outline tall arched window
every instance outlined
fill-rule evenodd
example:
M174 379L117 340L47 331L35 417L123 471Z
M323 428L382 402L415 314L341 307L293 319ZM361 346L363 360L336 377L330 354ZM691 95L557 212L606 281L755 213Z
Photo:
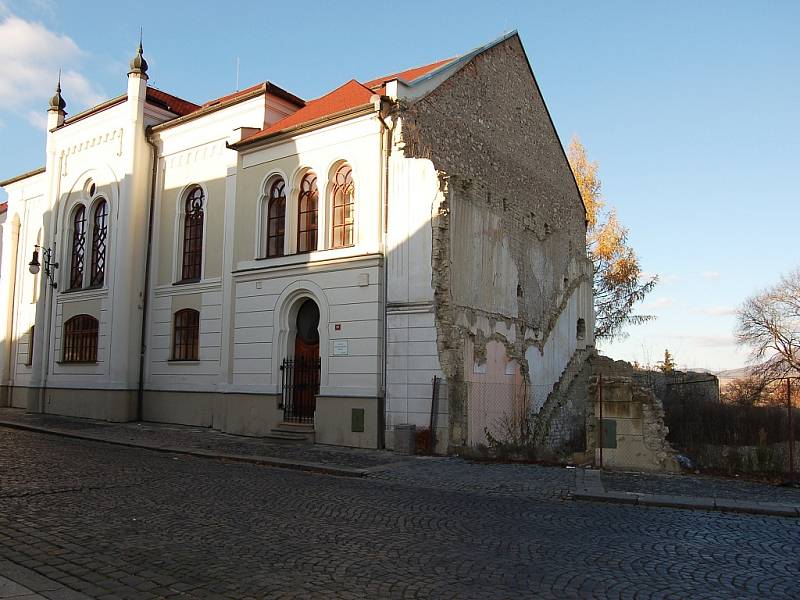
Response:
M176 312L174 316L173 341L173 347L172 360L198 360L199 352L199 311L191 309L183 309Z
M102 199L96 204L93 219L92 242L91 271L90 282L90 286L102 286L104 282L104 278L106 263L106 256L108 225L108 206L106 200Z
M271 185L268 199L267 222L266 232L267 236L266 245L266 256L271 257L282 256L284 252L285 220L285 208L286 204L285 191L285 184L283 179L278 179Z
M298 202L298 230L297 253L313 251L317 249L317 227L318 201L317 176L312 172L308 172L301 180L299 197Z
M337 248L352 246L354 242L354 186L351 167L346 163L339 167L334 176L331 192L332 196L332 247Z
M90 362L96 362L97 358L98 334L98 320L89 315L83 314L71 318L64 323L63 348L63 362L71 363Z
M86 230L86 222L85 207L81 205L74 211L73 222L73 227L69 289L80 289L83 285L83 278L85 258Z
M186 198L184 219L181 281L195 281L201 279L204 214L204 194L201 187L195 186L188 193Z

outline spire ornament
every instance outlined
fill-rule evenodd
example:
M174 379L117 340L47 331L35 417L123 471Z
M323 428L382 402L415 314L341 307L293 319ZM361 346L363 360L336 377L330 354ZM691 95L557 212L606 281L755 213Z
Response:
M130 68L129 75L134 74L147 78L147 73L148 65L143 56L142 37L142 33L140 28L140 39L136 55L130 62Z
M51 97L49 105L49 110L52 110L61 112L65 112L66 103L61 94L61 86L60 82L61 78L61 70L59 69L57 84L55 94Z

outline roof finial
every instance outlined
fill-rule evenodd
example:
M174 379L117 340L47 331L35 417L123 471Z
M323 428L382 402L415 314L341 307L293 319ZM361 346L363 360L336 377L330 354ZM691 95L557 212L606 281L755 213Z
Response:
M57 82L55 94L51 97L49 105L49 110L55 110L63 112L65 108L66 104L61 94L61 69L59 69L58 77Z
M142 37L142 29L140 26L140 35L138 48L135 56L130 63L130 69L129 75L134 74L140 75L147 79L147 72L148 66L146 61L143 56Z

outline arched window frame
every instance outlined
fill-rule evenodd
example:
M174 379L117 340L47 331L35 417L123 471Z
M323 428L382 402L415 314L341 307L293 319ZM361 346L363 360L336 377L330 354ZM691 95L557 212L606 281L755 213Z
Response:
M329 248L335 249L352 247L357 244L356 214L356 197L357 189L354 172L351 164L346 161L340 161L331 169L330 173L327 198L328 222ZM341 214L342 222L337 221L337 210L340 206L343 214L350 208L350 219ZM347 197L348 187L351 194L349 202L339 202Z
M87 314L81 314L72 317L64 322L62 334L62 363L97 363L99 323L95 317Z
M109 223L111 214L109 201L104 197L99 195L91 205L90 218L90 262L88 272L88 288L100 288L104 286L106 281L105 277L108 271L109 243ZM104 207L104 219L102 223L98 223L98 211Z
M320 229L319 184L318 178L315 172L309 169L303 172L299 179L297 194L297 201L294 208L296 217L296 250L298 254L314 252L321 249ZM304 210L306 198L315 196L316 204L313 210ZM314 231L315 244L309 244L310 231ZM315 222L315 228L308 227L308 220L312 218ZM313 217L305 216L314 213Z
M87 205L79 201L72 209L70 213L68 234L69 262L69 267L66 271L67 284L65 288L69 291L83 289L86 271L86 259L87 241L89 237L87 210ZM83 217L79 220L82 224L80 234L77 227L79 214Z
M207 210L209 199L206 187L202 184L194 183L185 187L178 196L176 210L175 245L176 251L175 255L174 280L178 283L190 283L200 281L204 277L205 246L207 226ZM184 260L185 252L187 207L191 194L198 189L202 192L202 209L203 213L199 255L199 277L184 277Z
M271 173L264 181L260 198L257 235L256 242L256 258L274 258L284 256L289 253L290 235L290 213L291 209L290 202L290 190L287 179L282 173ZM274 193L280 184L283 188L283 239L278 248L270 252L270 228L273 218L271 211L278 199Z
M173 316L172 339L172 348L171 361L195 361L199 360L199 338L200 316L199 311L189 308L176 311Z

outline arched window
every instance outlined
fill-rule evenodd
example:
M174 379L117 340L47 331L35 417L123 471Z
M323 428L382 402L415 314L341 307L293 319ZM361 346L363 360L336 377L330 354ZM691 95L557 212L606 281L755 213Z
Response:
M313 172L309 172L301 179L298 207L298 231L297 252L300 253L313 251L317 249L317 228L318 200L317 177Z
M266 256L271 257L282 256L284 252L285 220L285 208L286 204L285 191L285 184L282 179L278 179L271 185L268 200L267 221L266 234L267 232Z
M204 213L204 194L201 187L195 186L187 193L184 218L181 281L196 281L201 278Z
M71 318L64 324L63 347L63 362L70 363L96 362L97 358L98 334L98 320L89 315L83 314Z
M106 256L108 225L108 206L106 200L102 199L97 204L94 211L92 237L92 246L90 286L102 286L104 282L104 276L106 264Z
M73 222L73 227L69 289L80 289L83 285L83 278L85 258L86 230L86 222L85 207L81 205L74 211Z
M173 341L173 347L172 360L180 361L183 360L198 360L199 350L199 312L192 309L183 309L176 312L174 316Z
M576 336L577 340L584 340L586 333L586 328L585 321L582 317L577 320L576 331Z
M337 248L352 246L354 242L354 196L355 190L352 175L352 168L347 164L343 164L336 172L333 179L332 196L332 247Z

